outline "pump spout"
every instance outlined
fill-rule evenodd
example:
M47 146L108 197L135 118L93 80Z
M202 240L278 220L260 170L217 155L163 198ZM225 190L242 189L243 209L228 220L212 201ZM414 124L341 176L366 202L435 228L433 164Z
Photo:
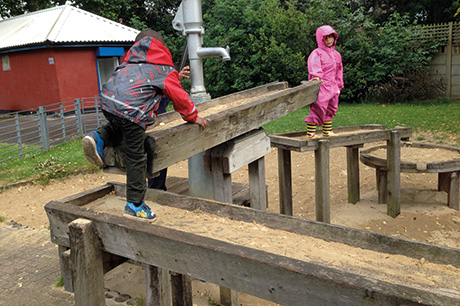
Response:
M196 54L201 58L211 56L221 56L223 61L229 61L231 60L230 53L230 48L228 45L225 49L221 47L201 47L196 50Z

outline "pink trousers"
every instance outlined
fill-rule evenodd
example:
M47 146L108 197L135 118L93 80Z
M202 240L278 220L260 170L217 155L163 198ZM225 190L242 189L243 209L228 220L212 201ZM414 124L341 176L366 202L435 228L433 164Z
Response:
M305 118L304 122L309 123L314 123L318 126L322 126L325 121L332 121L333 117L335 116L338 109L339 94L334 94L331 99L331 95L322 95L320 93L316 102L310 105L310 111L309 115Z

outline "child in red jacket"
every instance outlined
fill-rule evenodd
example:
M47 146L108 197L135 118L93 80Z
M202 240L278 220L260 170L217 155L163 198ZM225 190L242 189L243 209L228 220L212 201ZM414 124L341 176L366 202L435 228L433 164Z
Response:
M332 121L337 112L340 92L344 88L343 79L343 69L341 55L335 48L338 36L335 30L330 25L325 25L318 28L316 32L316 39L318 44L318 48L312 51L308 59L309 81L315 80L322 81L317 100L315 103L310 106L310 113L304 120L307 124L307 139L320 137L315 134L317 126L323 126L322 137L329 137L335 135L332 130Z
M147 158L144 147L145 135L146 128L154 123L160 102L164 94L172 102L175 111L179 112L184 120L193 123L200 125L203 129L207 127L208 119L200 118L193 102L182 88L179 79L179 74L174 68L170 51L166 48L162 37L158 32L151 30L144 30L137 35L135 44L130 49L123 64L118 67L102 88L101 99L102 109L108 123L85 136L83 140L83 147L86 158L95 165L103 167L104 163L102 158L104 145L117 146L123 139L125 144L127 184L127 203L125 207L125 214L151 220L155 220L156 216L144 202L144 197L146 189L146 170Z

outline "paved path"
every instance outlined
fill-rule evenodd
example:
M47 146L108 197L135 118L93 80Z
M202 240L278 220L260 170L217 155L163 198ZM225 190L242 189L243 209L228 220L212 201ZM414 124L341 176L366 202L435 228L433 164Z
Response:
M0 305L11 306L34 306L51 305L55 306L74 305L74 297L72 293L64 291L63 287L56 287L56 283L60 275L60 270L57 246L51 242L50 237L49 229L36 229L13 223L4 223L0 222ZM106 305L111 306L132 304L132 301L117 302L113 296L107 294Z

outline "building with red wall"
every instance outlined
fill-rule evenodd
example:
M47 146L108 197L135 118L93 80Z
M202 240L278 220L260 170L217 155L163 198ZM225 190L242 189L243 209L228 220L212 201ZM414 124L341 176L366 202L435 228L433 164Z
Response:
M0 53L2 65L0 72L0 111L14 111L27 110L41 106L72 100L76 98L92 97L98 94L101 86L118 64L134 41L138 31L134 29L68 5L64 5L7 19L0 21Z

